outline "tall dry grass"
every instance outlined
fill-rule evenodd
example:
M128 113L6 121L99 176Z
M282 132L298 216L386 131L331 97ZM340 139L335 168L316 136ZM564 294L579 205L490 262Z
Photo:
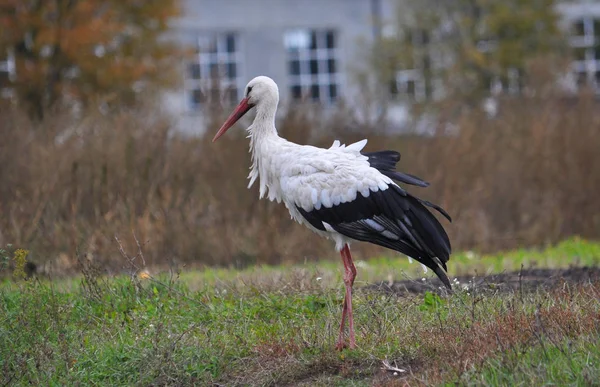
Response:
M484 250L494 250L552 243L572 235L596 238L600 235L600 204L596 198L600 188L600 113L597 100L590 96L582 96L578 98L539 100L533 98L514 101L505 101L503 111L497 119L491 120L480 114L467 114L458 121L461 128L459 136L447 138L435 138L430 145L421 145L415 159L415 169L430 174L433 185L431 195L439 199L455 215L456 223L450 228L455 245L460 248L476 248Z
M57 113L39 124L11 109L0 112L0 246L8 243L29 249L33 260L49 272L62 273L74 270L79 255L115 270L125 266L114 238L116 234L128 251L138 250L134 234L143 247L146 263L156 265L176 263L237 265L301 261L334 256L332 245L292 222L283 206L258 200L257 189L246 190L249 163L248 142L242 130L235 130L213 145L208 137L201 139L184 139L171 135L172 122L148 108L106 116L93 112L76 121L71 115ZM571 100L534 98L505 103L500 117L492 120L479 113L466 113L456 120L461 133L428 138L372 136L367 149L393 148L404 153L399 168L431 181L432 187L415 192L444 206L456 220L448 227L455 249L502 249L553 242L574 234L592 238L600 237L600 206L596 198L600 188L600 114L593 98L582 97ZM364 136L343 131L352 124L343 120L343 113L327 118L319 113L301 111L289 114L278 123L281 135L301 143L329 145L336 136L348 142ZM381 250L359 243L356 254L365 257ZM215 114L213 128L217 128L224 114Z

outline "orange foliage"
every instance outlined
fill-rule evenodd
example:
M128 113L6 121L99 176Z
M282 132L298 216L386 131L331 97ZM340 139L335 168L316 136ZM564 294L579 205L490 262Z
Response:
M28 108L31 113L41 118L45 109L59 102L76 100L85 103L110 96L118 97L119 103L135 100L134 87L168 86L174 83L171 60L176 60L180 51L172 43L159 39L168 30L168 21L179 14L179 0L52 0L33 0L24 2L19 0L0 0L0 51L11 51L15 55L17 79L14 85L18 102Z

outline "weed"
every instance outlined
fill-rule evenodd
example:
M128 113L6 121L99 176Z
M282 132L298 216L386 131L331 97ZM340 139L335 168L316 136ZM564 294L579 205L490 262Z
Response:
M0 247L0 273L8 269L9 265L10 258L12 254L10 252L12 249L12 245L7 245L5 249Z
M446 320L448 315L447 302L443 299L437 294L429 291L425 293L424 298L422 303L419 307L419 310L424 311L436 317L440 325L440 328L443 329L443 324Z
M29 252L23 249L16 249L13 257L14 265L13 276L17 279L26 279L26 274L25 270L27 262L26 258Z

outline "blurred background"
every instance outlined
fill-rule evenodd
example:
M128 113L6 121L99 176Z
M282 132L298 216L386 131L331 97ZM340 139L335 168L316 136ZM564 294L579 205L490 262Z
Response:
M138 241L148 265L164 268L174 264L243 266L258 263L293 263L334 257L330 244L291 221L284 206L258 200L257 188L246 189L250 159L243 124L213 145L210 140L253 76L268 75L278 83L281 95L278 127L281 135L298 143L328 146L337 138L347 143L369 137L367 150L396 149L404 155L398 168L432 182L431 188L412 191L445 207L455 220L447 227L455 250L500 251L523 246L543 246L576 235L591 239L600 237L600 1L506 0L37 0L0 0L0 245L27 248L38 271L55 275L74 273L81 257L117 272L124 264L115 235L127 251L138 251ZM363 259L387 253L375 246L356 244L356 255Z

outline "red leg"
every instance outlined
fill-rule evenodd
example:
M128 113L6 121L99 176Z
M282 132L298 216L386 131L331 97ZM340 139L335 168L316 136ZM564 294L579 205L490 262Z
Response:
M352 289L353 285L356 275L356 269L353 263L350 251L348 245L346 245L342 251L346 257L346 269L344 277L344 282L346 287L347 309L347 313L349 325L349 340L350 342L349 347L352 349L356 347L356 342L355 337L353 316L352 301Z
M352 304L352 288L356 275L356 269L353 263L348 245L345 245L341 252L342 259L344 266L344 282L346 289L346 294L345 294L340 331L338 341L336 348L339 350L343 349L345 345L343 338L343 332L346 316L348 317L349 329L349 336L350 342L349 347L352 349L356 347L354 328Z
M342 349L346 347L346 346L344 338L344 327L346 318L347 310L347 300L345 295L343 306L342 316L341 320L338 341L336 345L336 349L341 351Z

